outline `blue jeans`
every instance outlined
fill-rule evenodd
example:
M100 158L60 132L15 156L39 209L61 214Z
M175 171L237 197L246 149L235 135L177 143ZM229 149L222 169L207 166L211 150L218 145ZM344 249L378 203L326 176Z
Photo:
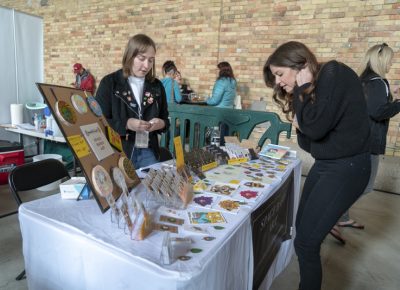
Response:
M304 185L302 194L296 219L296 236L294 244L300 267L300 290L320 290L322 279L322 269L320 255L320 247L323 240L341 216L359 197L363 192L368 182L370 176L371 162L369 153L364 153L354 156L332 160L316 160L309 173Z
M131 158L130 158L136 170L137 169L141 168L157 163L158 161L155 156L152 149L150 148L135 148L132 152Z

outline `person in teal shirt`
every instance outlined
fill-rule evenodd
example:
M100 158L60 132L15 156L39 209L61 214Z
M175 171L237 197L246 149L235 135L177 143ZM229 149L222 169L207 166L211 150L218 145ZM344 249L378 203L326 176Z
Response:
M237 83L231 65L226 61L218 63L217 67L219 71L217 79L214 85L211 97L207 99L206 103L209 105L218 107L223 108L228 108L233 109L236 96L236 89ZM224 146L225 142L224 137L229 134L229 128L226 123L220 122L220 145Z
M228 62L220 62L217 66L219 70L219 73L216 81L214 85L211 97L207 99L207 105L209 105L224 108L234 108L234 103L236 96L236 91L237 83L231 66Z
M164 64L162 68L164 77L161 81L165 89L168 104L169 103L173 102L180 103L182 100L182 96L180 90L180 84L175 80L175 76L177 72L177 68L174 62L170 60L169 60L164 63Z

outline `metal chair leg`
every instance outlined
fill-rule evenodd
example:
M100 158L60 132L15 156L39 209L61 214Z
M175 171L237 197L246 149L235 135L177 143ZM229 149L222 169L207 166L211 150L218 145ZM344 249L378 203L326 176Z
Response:
M17 281L21 280L26 278L26 273L24 269L16 278Z

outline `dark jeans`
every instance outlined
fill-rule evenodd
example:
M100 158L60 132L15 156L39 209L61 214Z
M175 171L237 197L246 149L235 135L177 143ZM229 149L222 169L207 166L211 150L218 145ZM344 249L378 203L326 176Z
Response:
M296 220L296 236L294 244L299 263L300 273L300 290L320 290L322 278L322 269L320 255L320 247L322 242L344 212L350 208L363 192L369 180L371 164L369 152L353 156L334 160L316 160L309 173L304 185Z

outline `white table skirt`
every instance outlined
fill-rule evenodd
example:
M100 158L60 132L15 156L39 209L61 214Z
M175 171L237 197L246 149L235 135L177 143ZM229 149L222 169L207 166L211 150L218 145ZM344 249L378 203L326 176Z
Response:
M46 198L22 204L19 210L19 217L23 239L23 250L28 286L30 290L68 290L91 289L96 290L139 289L143 290L166 289L252 289L253 266L252 239L250 212L243 212L236 215L226 215L228 222L223 230L210 229L210 236L217 237L212 242L205 242L200 235L191 235L195 242L193 247L204 249L200 254L194 254L190 261L179 261L167 266L160 264L161 243L165 233L155 231L143 241L133 241L111 222L109 213L102 214L94 200L73 201L60 199L60 195L54 195ZM293 246L292 239L284 242L260 289L268 289L274 279L288 264L293 254ZM298 203L301 169L300 162L294 162L294 188L295 186L294 212L295 216ZM286 173L282 182L288 177L290 172ZM271 193L276 192L277 186Z

